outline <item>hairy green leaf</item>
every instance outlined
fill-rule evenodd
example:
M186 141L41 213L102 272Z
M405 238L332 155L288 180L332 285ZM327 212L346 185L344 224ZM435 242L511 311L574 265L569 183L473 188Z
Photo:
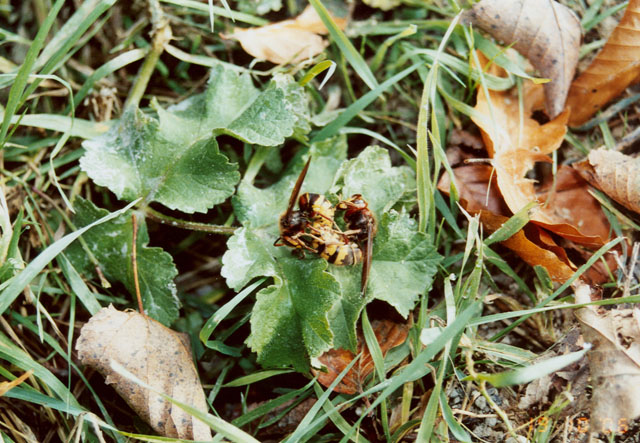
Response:
M152 103L158 114L158 120L137 110L129 111L106 133L83 143L86 152L81 161L81 167L98 184L107 187L122 199L130 201L143 196L146 203L158 202L170 208L189 213L204 212L222 202L232 194L240 177L235 163L231 163L219 150L215 137L221 134L231 135L248 143L266 146L281 145L287 137L294 136L301 139L310 130L308 103L304 90L289 76L277 75L262 92L254 87L248 74L240 74L221 65L212 69L210 82L206 91L166 110L156 103Z
M137 252L137 262L140 290L145 311L147 315L166 325L170 325L178 316L179 304L173 279L177 274L177 270L170 255L160 248L147 246L149 238L143 217L138 217ZM100 265L102 271L108 280L120 282L124 285L134 300L135 291L132 261L132 251L133 229L131 213L127 212L121 216L97 226L82 236ZM108 211L99 208L89 201L79 198L74 203L76 214L72 222L78 227L83 227L106 215ZM66 255L80 273L94 273L94 268L85 251L77 241L68 247Z
M247 344L258 354L258 361L265 366L291 366L300 371L308 371L308 356L317 356L332 347L333 335L330 328L327 313L339 296L340 290L338 283L326 270L327 262L321 259L300 260L293 257L284 257L277 260L277 275L274 284L258 292L251 319L252 332Z
M220 65L212 69L209 84L205 93L196 96L166 110L156 105L164 135L176 142L191 138L199 138L216 134L228 134L249 143L265 146L276 146L282 144L288 136L305 134L310 131L309 120L308 101L304 91L290 76L276 75L262 92L253 86L250 76L246 73L240 73Z
M229 163L227 157L220 153L215 138L211 137L178 143L177 138L170 140L162 134L170 132L172 128L166 124L160 129L158 121L137 110L125 114L118 124L103 135L84 143L86 153L80 160L81 166L98 185L106 186L120 198L129 201L142 197L148 202L157 201L172 209L177 209L187 213L204 212L223 201L232 194L239 177L237 165Z

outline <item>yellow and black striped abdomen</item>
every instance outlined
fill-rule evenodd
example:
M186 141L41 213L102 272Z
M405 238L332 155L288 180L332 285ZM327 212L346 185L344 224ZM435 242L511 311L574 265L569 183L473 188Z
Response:
M322 244L319 251L320 256L325 259L330 263L340 266L350 266L356 264L362 260L362 252L356 244L352 243L344 243L340 244Z
M300 211L305 214L315 227L325 226L332 227L335 213L335 209L329 200L327 200L322 194L308 193L300 195L298 202Z

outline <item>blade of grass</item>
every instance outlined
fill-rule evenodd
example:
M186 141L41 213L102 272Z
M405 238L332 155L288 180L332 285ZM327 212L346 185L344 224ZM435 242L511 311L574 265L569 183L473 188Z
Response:
M330 14L320 0L309 0L309 2L314 8L327 29L332 39L336 44L347 61L351 66L359 77L363 80L368 87L373 90L378 87L378 83L366 62L358 52L350 41L342 31L338 27L335 23Z
M0 149L4 146L6 137L10 123L20 105L29 76L36 61L36 58L45 41L47 35L61 8L65 2L62 0L56 0L45 20L40 27L37 34L28 50L24 60L17 74L10 91L4 110L4 114L2 124L0 128Z
M422 377L427 374L430 370L427 364L432 361L436 354L440 352L450 340L463 331L470 321L473 318L480 313L482 305L480 301L473 301L465 310L461 312L454 322L447 326L439 336L432 342L430 346L421 351L411 363L404 368L402 372L397 373L391 378L375 387L375 389L384 388L384 389L374 402L362 413L360 417L352 427L349 433L345 435L341 441L347 441L361 422L373 409L379 405L382 400L388 397L405 383L415 380ZM363 396L374 389L369 389Z
M549 374L556 372L569 365L581 359L591 348L591 344L587 343L583 350L549 358L543 361L526 367L494 374L478 373L476 379L486 381L496 387L502 387L528 383ZM471 375L461 381L467 381L473 379Z
M262 26L267 25L270 21L249 14L236 11L222 7L212 6L211 11L217 16L229 18L235 21L250 24L256 26ZM192 9L200 12L209 18L210 9L208 4L203 3L192 0L159 0L163 3L171 4L180 7Z
M199 334L199 338L203 343L207 343L212 333L222 320L227 317L234 308L247 297L253 293L255 289L259 287L267 278L262 278L252 284L244 289L219 309L210 317L202 328Z
M8 285L0 294L0 315L4 313L6 310L31 281L61 252L69 245L87 231L95 226L103 223L119 216L138 203L138 199L120 210L113 212L86 226L61 238L48 247L28 264L26 268L10 280Z
M381 94L393 85L417 69L423 63L418 63L396 74L382 83L374 89L365 94L352 104L334 120L317 133L312 139L310 143L314 143L330 137L334 135L353 118L375 100Z

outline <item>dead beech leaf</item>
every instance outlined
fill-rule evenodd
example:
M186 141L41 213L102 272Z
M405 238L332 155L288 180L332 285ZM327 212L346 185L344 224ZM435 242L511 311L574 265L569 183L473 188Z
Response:
M554 219L574 226L587 237L600 237L602 244L610 238L610 224L603 211L599 202L590 194L588 182L582 178L578 172L570 166L561 165L555 176L555 188L554 181L550 178L541 188L538 198L544 202L546 213L553 213Z
M476 108L478 113L471 118L480 128L487 150L492 158L498 187L509 209L515 213L531 202L540 200L537 195L534 180L526 178L527 172L533 168L536 162L552 162L548 154L556 150L561 144L567 129L566 125L569 114L567 110L549 122L541 124L532 118L533 112L541 106L543 98L542 87L525 80L523 98L523 108L524 116L520 116L518 97L507 91L489 91L489 98L482 88L478 88ZM576 226L557 214L552 207L542 205L532 211L531 220L559 235L578 243L598 248L606 241L598 236L585 234Z
M362 335L359 331L358 336L357 353L362 352L362 356L336 386L333 391L351 395L362 391L362 386L366 378L374 369L373 360ZM313 370L319 381L323 386L328 387L352 361L356 357L353 352L342 349L332 350L326 352L319 357L320 362L327 367L327 372ZM387 320L373 320L371 324L384 357L390 349L403 344L408 334L408 325L400 324Z
M523 230L521 230L500 244L513 251L524 261L531 266L541 265L545 267L554 281L563 283L573 276L574 272L571 262L562 260L567 254L558 256L556 253L546 248L541 247L529 239ZM491 233L501 227L508 218L491 213L487 211L480 211L480 220L485 228ZM530 224L527 228L534 231L544 232L534 225Z
M640 70L640 0L630 0L624 15L620 22L609 37L605 45L585 71L572 83L566 105L571 108L571 116L569 122L570 126L576 126L585 122L605 104L623 92L625 88L639 80Z
M188 336L169 329L158 322L136 312L121 312L110 306L97 312L82 329L75 347L81 362L98 370L106 378L105 383L114 385L115 389L140 417L144 419L157 433L167 437L200 440L211 440L211 432L209 427L171 403L166 401L159 395L125 378L112 370L111 361L117 362L130 372L157 390L205 413L208 408L196 369L193 364Z
M618 309L606 310L592 306L577 309L575 314L580 322L585 341L593 344L593 349L587 354L590 364L592 392L591 405L590 428L599 432L616 431L622 422L627 424L640 415L640 309ZM588 285L576 287L576 303L590 302Z
M589 152L588 160L574 165L578 172L590 182L620 204L633 211L640 214L640 159L631 157L616 151L600 148Z
M291 63L295 64L315 56L323 51L328 44L319 34L327 34L327 30L317 13L312 6L308 6L297 18L274 23L260 27L244 29L236 28L232 34L221 36L225 38L238 40L246 52L256 58L268 61L277 64ZM336 24L343 30L346 26L346 19L333 17Z
M513 47L526 57L542 76L552 80L544 85L546 110L550 117L554 118L562 112L578 60L581 36L581 28L579 20L569 8L552 0L481 0L465 13L465 18L497 39L508 45L513 43Z

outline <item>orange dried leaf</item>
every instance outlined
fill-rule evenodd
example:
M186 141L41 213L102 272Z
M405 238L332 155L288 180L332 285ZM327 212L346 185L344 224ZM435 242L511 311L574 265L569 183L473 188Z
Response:
M374 364L370 353L363 337L359 331L358 338L357 353L362 352L362 356L334 388L335 392L351 395L362 391L362 386L366 378L374 369ZM313 370L319 381L323 386L328 387L353 360L356 356L353 352L342 349L332 349L319 357L320 362L327 367L327 372ZM408 325L400 324L387 320L373 320L372 326L383 356L391 349L404 343L408 334Z
M526 178L527 172L533 168L536 162L552 162L548 154L556 150L561 144L567 129L566 125L569 114L566 110L556 118L544 124L538 123L532 116L534 111L539 108L543 99L542 86L526 81L522 98L524 116L520 114L518 97L509 92L489 91L489 98L482 88L478 88L477 101L475 109L479 112L471 118L480 128L494 168L498 187L509 209L514 213L533 201L539 201L533 180ZM564 218L559 216L548 206L540 206L533 211L531 219L557 234L576 242L592 246L603 245L603 239L597 236L586 235Z
M83 327L76 346L81 363L94 367L106 378L105 383L114 385L115 389L140 417L144 419L156 432L167 437L201 440L211 440L211 433L209 427L155 393L120 375L111 368L111 362L115 361L156 390L206 413L208 407L192 358L188 335L173 331L154 320L135 312L121 312L110 306L100 310Z
M508 215L509 211L496 185L495 173L493 169L490 165L482 164L470 164L457 167L453 169L454 176L453 180L458 193L458 196L466 210L473 213L483 209L499 215ZM437 185L439 190L449 195L451 179L448 173L444 173L441 177Z
M591 184L599 188L613 199L630 210L640 213L640 159L631 157L618 152L600 148L590 152L587 161L574 166Z
M566 238L572 239L571 231L576 228L586 237L575 240L579 243L594 247L598 247L605 243L610 237L610 223L602 210L600 203L589 193L589 185L572 167L562 165L558 170L555 177L555 188L551 179L543 186L544 193L539 194L539 199L544 202L544 212L552 215L557 222L554 226L549 226L542 222L538 224ZM587 239L597 239L591 243Z
M559 115L563 109L571 81L573 78L578 59L581 35L581 26L575 14L567 7L551 0L482 0L465 13L466 18L498 40L508 45L513 43L513 47L526 57L542 76L552 80L544 85L547 114L552 118Z
M612 99L619 95L630 85L637 82L640 74L640 0L631 0L628 5L623 17L608 39L606 44L586 70L572 83L567 101L567 107L571 107L571 116L569 122L570 126L576 126L585 122L604 105Z
M500 244L515 252L524 261L531 266L539 265L545 267L554 281L560 282L564 282L573 276L574 271L568 262L567 264L553 252L538 245L528 239L523 230L521 230ZM491 232L496 230L501 227L509 218L493 214L487 211L480 211L480 219L486 229ZM536 230L540 229L531 224L530 229Z
M244 29L236 28L232 34L222 37L239 41L245 51L256 58L269 61L276 64L291 63L295 64L310 58L322 52L328 44L319 34L326 34L328 31L312 6L308 6L297 18L274 23L261 27ZM343 30L346 25L346 19L333 17L337 25Z

